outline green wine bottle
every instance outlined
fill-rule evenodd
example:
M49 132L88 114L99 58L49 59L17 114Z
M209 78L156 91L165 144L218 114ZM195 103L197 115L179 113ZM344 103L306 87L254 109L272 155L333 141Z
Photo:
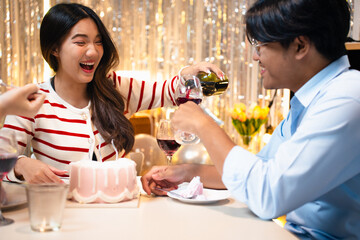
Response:
M225 78L226 79L222 80L213 72L208 73L204 72L200 72L196 75L200 80L204 96L220 95L221 94L227 89L228 85L228 79L226 75Z

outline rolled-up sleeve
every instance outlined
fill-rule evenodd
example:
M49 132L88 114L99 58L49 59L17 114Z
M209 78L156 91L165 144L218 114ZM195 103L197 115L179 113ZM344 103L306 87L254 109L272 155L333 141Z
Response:
M222 178L223 182L237 200L244 202L248 201L247 200L247 192L246 188L248 176L257 160L254 154L253 154L238 146L234 146L231 150L227 156L223 168L223 173Z

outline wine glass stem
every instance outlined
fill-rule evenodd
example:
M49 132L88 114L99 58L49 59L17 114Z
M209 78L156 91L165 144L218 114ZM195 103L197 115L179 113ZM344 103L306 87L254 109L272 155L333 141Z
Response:
M167 155L167 164L170 165L171 165L172 157L172 155Z
M2 201L3 203L2 198L2 181L0 178L0 222L4 221L5 219L2 214L2 209L1 211L2 205Z
M2 206L1 193L2 177L1 175L0 182L0 227L3 226L8 225L14 222L14 220L7 218L5 218L2 214L1 208Z

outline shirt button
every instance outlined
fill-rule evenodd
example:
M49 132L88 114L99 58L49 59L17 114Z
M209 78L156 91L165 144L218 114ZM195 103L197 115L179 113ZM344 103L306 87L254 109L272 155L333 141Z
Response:
M88 141L91 145L94 141L93 139L89 138Z
M87 119L87 115L85 114L86 113L82 114L82 119L85 120Z

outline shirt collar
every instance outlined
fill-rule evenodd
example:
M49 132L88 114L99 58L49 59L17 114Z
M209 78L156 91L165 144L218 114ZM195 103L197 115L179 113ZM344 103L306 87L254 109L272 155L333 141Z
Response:
M346 70L350 67L348 56L344 55L331 63L326 67L319 72L314 76L299 89L295 94L298 99L305 108L309 105L312 100L320 91L324 85L340 74L342 72Z
M90 109L91 101L89 101L88 105L85 107L81 109L73 106L60 97L54 89L51 83L51 79L53 78L51 78L44 82L44 83L47 88L52 96L56 98L56 100L65 106L69 109L72 109L73 111L83 113L81 112L85 111L87 112L91 110Z

